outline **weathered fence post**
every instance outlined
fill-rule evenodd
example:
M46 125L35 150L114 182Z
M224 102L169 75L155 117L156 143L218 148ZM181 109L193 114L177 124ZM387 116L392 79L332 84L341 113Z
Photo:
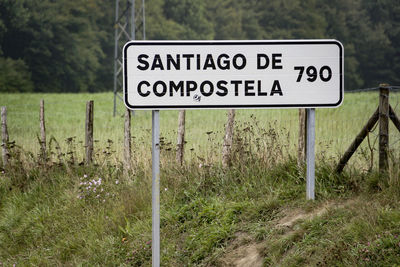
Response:
M177 159L178 164L182 165L184 160L184 153L185 133L185 110L181 110L179 111L178 122L178 133L177 142L176 161Z
M42 161L45 162L46 162L47 157L46 146L46 139L45 120L45 113L44 106L44 102L43 98L40 102L40 112L39 116L40 124L40 156Z
M306 109L299 109L299 127L298 146L298 166L299 168L303 168L306 161L306 138L307 130L306 132L307 127L306 122L307 120L307 116Z
M124 133L124 171L129 171L131 168L131 111L128 109L126 109L125 114Z
M94 104L93 100L86 102L86 111L85 132L85 151L86 156L85 160L86 164L90 164L92 162L93 150L93 120L94 116L93 111Z
M228 118L225 132L223 148L222 157L222 163L223 167L227 167L230 166L231 162L231 153L233 141L234 126L235 114L235 110L231 108L228 112Z
M2 145L2 153L3 167L6 168L8 164L9 158L9 153L8 149L9 137L7 127L7 109L4 105L2 108L1 106L1 114L2 142L1 147Z
M389 140L389 84L381 84L380 87L379 110L379 168L380 172L388 172L388 152L389 146L388 148Z
M336 169L336 173L341 173L349 160L364 139L372 129L378 120L379 116L379 108L377 108L373 115L370 118L367 123L362 129L356 137L352 143L341 158Z
M394 124L396 128L400 131L400 120L395 113L392 107L389 104L389 114L390 118Z

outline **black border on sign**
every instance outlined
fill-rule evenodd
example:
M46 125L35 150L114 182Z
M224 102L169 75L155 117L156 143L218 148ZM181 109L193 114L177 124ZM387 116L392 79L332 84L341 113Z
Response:
M131 41L124 45L123 52L123 77L124 103L127 108L134 110L165 110L169 109L173 110L178 109L219 109L230 108L234 109L249 108L303 108L326 107L339 107L343 101L343 95L344 87L343 83L344 79L343 72L343 46L339 41L335 40L288 40L286 41L282 40L280 41ZM129 47L133 45L148 46L167 46L172 45L176 46L183 45L181 46L201 45L205 46L216 45L292 45L294 44L300 45L317 44L336 44L339 48L340 84L339 92L340 96L338 103L326 104L273 104L251 105L204 105L200 106L194 105L180 105L176 106L172 105L164 105L150 106L146 105L144 106L132 105L128 102L127 83L127 51Z

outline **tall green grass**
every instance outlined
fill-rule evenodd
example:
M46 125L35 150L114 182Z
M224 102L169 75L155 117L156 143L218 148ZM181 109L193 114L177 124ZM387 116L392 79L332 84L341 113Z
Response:
M296 159L286 152L286 144L278 141L278 133L261 128L270 149L258 149L260 140L253 132L258 129L247 126L236 135L233 166L225 170L219 164L193 158L181 167L174 164L174 154L172 150L163 150L164 159L161 170L161 261L164 266L221 266L222 259L238 234L246 233L249 242L257 244L260 248L259 252L267 266L389 266L400 264L399 213L400 189L399 176L390 178L374 173L365 173L353 168L341 175L335 174L333 161L317 161L316 180L316 202L305 201L305 181L302 169L298 167ZM9 167L0 173L0 262L6 266L118 266L151 266L151 167L139 160L128 177L122 170L121 163L106 160L98 166L85 166L68 160L69 155L61 155L62 164L39 164L36 155L23 158L14 158ZM333 203L323 215L297 222L291 229L278 228L277 222L293 210L300 210L304 213L316 211L328 203Z
M316 202L306 202L304 170L296 164L296 146L298 126L297 110L239 110L237 116L231 168L223 169L219 159L226 115L224 110L190 111L187 115L187 133L186 160L182 167L175 163L175 139L177 111L161 112L162 145L161 152L161 260L163 266L221 266L223 258L237 241L237 236L245 232L249 242L257 246L266 266L394 266L400 264L400 212L399 207L400 189L398 150L391 153L391 167L389 175L381 175L374 169L368 171L371 155L365 146L340 176L334 172L337 154L345 148L361 127L376 108L376 93L347 94L345 102L341 108L317 110ZM149 112L136 112L133 118L133 145L132 172L125 173L121 159L123 139L123 117L112 118L111 94L77 95L24 95L1 95L1 104L9 108L9 123L11 139L16 141L16 146L12 149L10 165L4 170L0 169L0 263L6 266L123 266L151 266L151 176L150 155L151 117ZM96 153L94 165L82 165L85 101L95 99L95 125ZM51 146L51 160L45 165L37 156L39 147L36 137L38 130L38 103L40 98L45 98L48 134L54 136ZM323 206L327 206L327 212L298 221L289 230L278 227L278 221L295 210L304 213L317 212ZM398 95L392 94L392 106L396 106ZM59 142L62 149L57 149L55 140Z

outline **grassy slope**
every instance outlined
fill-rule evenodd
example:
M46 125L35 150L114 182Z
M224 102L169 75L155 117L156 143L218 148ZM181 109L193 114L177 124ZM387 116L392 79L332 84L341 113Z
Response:
M297 164L291 161L273 166L269 169L264 168L248 157L245 162L234 166L228 171L224 171L218 166L207 167L189 166L178 168L171 165L163 167L161 190L161 221L162 261L164 266L211 265L220 265L224 255L233 249L230 244L234 243L238 233L247 234L246 244L257 244L258 251L266 265L302 266L390 266L400 263L400 211L399 207L400 187L398 178L389 180L370 174L348 173L341 176L332 175L329 165L319 165L317 171L317 201L308 203L304 199L305 180L298 172ZM15 169L0 175L0 262L7 264L46 266L85 265L114 265L151 266L151 191L148 179L144 178L148 171L139 167L129 180L111 165L103 169L74 166L40 168L24 171L16 165ZM307 214L318 213L314 216L305 216L285 227L277 226L290 214ZM100 179L102 183L95 193L79 183ZM326 206L326 211L320 212L322 206Z
M236 139L234 166L229 170L223 170L215 159L220 150L215 145L220 141L217 134L205 134L205 130L221 128L224 122L224 111L204 111L216 125L203 121L197 111L193 111L188 123L199 122L201 129L190 125L189 132L199 135L199 140L190 141L197 145L204 144L208 147L200 154L188 154L191 160L181 169L173 164L174 150L162 149L161 208L162 261L164 266L221 265L224 257L244 244L256 244L258 252L266 265L299 266L391 266L400 263L399 161L394 161L389 177L379 177L375 172L367 173L352 166L341 176L332 174L333 160L328 157L317 160L316 202L305 202L305 181L301 171L286 149L285 135L263 123L259 128L251 121L239 127L241 139ZM150 171L144 134L133 143L137 151L145 151L134 156L135 172L128 178L122 174L122 168L115 154L98 159L99 166L89 167L64 164L44 167L37 165L35 156L14 160L12 169L0 174L0 262L6 264L47 266L84 265L116 265L151 266L151 206ZM10 111L10 120L22 127L34 127L36 119L15 118ZM318 214L301 217L282 229L279 224L292 214ZM254 113L259 119L266 113L278 117L284 111L243 111L239 118L248 112ZM123 120L115 120L103 117L104 123L117 129ZM90 95L100 107L106 95ZM15 129L10 131L22 144L24 131L19 132ZM144 126L148 121L148 114L144 112L133 119L138 121L143 118ZM76 129L72 125L83 120L75 118L62 131ZM82 99L78 109L80 114L89 95L79 95ZM238 233L247 235L246 241L236 241ZM98 134L105 138L114 133L103 130ZM339 110L322 110L320 114L339 112ZM100 177L102 181L93 193L94 180L98 183ZM168 117L164 117L164 129L168 128ZM32 132L25 131L26 139L32 137ZM359 95L347 98L351 104ZM40 95L29 95L28 99L35 98L40 99ZM18 103L16 95L6 95L11 98ZM14 103L12 110L17 111L19 106ZM52 130L62 136L55 126ZM350 105L345 110L357 109ZM76 101L72 94L66 97ZM295 117L296 111L287 111ZM362 93L361 98L370 96ZM92 182L90 190L87 182ZM175 123L174 117L169 124ZM99 122L97 129L103 126ZM262 135L264 143L259 140Z

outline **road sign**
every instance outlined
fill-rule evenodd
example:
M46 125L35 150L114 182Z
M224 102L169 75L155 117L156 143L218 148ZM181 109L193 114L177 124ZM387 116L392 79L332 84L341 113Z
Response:
M129 109L150 109L154 110L171 109L235 108L296 108L337 107L343 102L343 45L337 40L291 40L289 41L133 41L126 44L123 49L124 71L124 102Z

